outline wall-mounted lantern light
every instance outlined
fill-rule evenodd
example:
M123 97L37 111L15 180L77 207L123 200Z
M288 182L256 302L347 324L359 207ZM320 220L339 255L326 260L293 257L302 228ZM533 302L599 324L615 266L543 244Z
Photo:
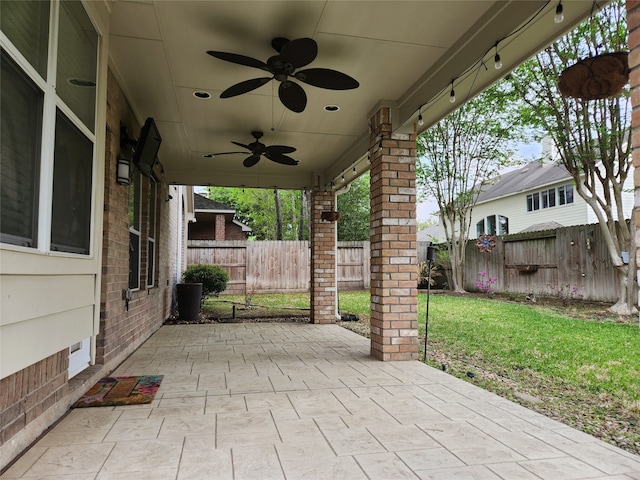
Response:
M130 161L125 158L117 158L117 176L116 180L119 185L130 185Z

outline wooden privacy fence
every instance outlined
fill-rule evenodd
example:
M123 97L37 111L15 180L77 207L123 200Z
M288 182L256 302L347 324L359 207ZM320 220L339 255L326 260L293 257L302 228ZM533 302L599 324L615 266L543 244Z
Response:
M475 241L470 241L466 247L465 278L465 290L478 291L475 282L484 279L495 278L497 282L491 286L495 292L510 292L535 295L550 295L595 301L614 302L618 300L619 288L614 267L601 234L600 228L597 224L568 227L544 231L515 234L496 238L496 245L490 253L482 253L475 245ZM484 277L479 276L480 272L487 272Z
M308 241L224 241L188 240L187 264L216 264L228 271L230 278L225 294L292 292L309 292L310 274L310 249ZM337 260L338 287L340 291L370 289L370 251L369 242L338 242Z
M465 276L465 291L478 291L475 282L495 277L496 281L491 287L493 291L538 295L558 295L580 299L609 302L617 302L619 289L614 266L610 259L598 225L584 225L557 229L496 237L496 245L490 253L479 252L474 240L468 242L466 249ZM230 280L225 294L292 292L309 292L310 272L310 247L307 241L199 241L189 240L187 258L188 265L201 263L220 265L229 272ZM338 242L337 255L338 287L340 291L370 289L370 242ZM418 262L426 260L426 248L430 242L418 242L417 255ZM442 285L446 277L437 277L435 289Z

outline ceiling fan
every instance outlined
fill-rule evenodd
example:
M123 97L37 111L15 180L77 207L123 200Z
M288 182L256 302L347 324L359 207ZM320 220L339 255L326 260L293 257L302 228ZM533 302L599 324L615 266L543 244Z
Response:
M215 51L206 51L213 57L233 63L256 68L269 72L273 76L256 78L238 83L223 91L219 98L227 98L250 92L274 79L280 82L278 93L280 100L286 108L298 113L304 111L307 101L306 94L300 85L290 79L290 77L307 84L326 89L339 90L356 89L360 83L348 75L335 70L323 68L311 68L297 71L295 70L309 64L316 58L318 51L317 43L312 38L302 38L290 41L285 38L279 37L272 40L271 45L279 53L269 58L266 63L253 58L238 54Z
M234 154L251 154L243 162L244 167L251 167L257 164L260 160L262 156L276 163L287 165L296 165L300 162L284 154L296 152L296 148L288 146L278 145L267 146L258 140L263 136L263 132L259 131L254 131L250 133L255 139L255 141L246 145L238 142L232 141L232 143L249 151L225 152L212 154L211 157L219 155Z

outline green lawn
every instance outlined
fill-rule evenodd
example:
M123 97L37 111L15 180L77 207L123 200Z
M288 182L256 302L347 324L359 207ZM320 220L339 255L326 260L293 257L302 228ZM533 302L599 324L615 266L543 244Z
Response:
M618 322L596 315L581 319L569 318L551 309L532 304L509 302L474 296L464 297L433 293L430 297L427 363L460 377L507 397L521 401L513 395L517 391L538 397L543 402L527 406L637 453L640 452L640 329L634 321ZM244 296L223 296L206 301L206 309L215 315L230 316L233 302L237 303L237 316L263 314L267 316L293 314L308 315L309 294L253 295L250 310L243 310ZM369 292L340 292L339 301L341 313L353 313L360 316L361 322L347 322L343 325L364 334L368 330L369 310ZM418 314L421 351L424 344L426 306L426 292L420 291L418 298Z

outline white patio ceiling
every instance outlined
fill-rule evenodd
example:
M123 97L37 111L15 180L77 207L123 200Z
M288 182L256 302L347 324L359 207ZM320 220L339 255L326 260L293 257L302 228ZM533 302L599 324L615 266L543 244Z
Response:
M153 116L163 138L158 156L168 182L177 184L302 189L311 187L314 176L325 186L335 179L337 188L344 171L349 182L354 165L359 173L368 168L366 161L369 139L368 118L379 105L393 106L395 131L413 131L420 107L425 124L417 130L422 131L457 106L449 102L450 82L454 81L458 103L486 87L589 15L593 1L563 1L565 20L559 24L553 22L557 1L429 1L117 1L111 3L109 45L111 66L126 93L140 122ZM318 43L318 56L307 68L332 68L354 77L361 84L356 90L334 91L300 83L309 98L305 111L297 114L284 108L277 96L278 82L274 80L246 94L221 100L220 93L237 82L269 75L262 70L226 62L206 54L209 49L250 56L264 62L275 53L270 44L274 37L293 39L311 37ZM287 145L297 148L290 156L300 161L298 166L282 166L263 158L256 166L247 169L241 164L246 155L231 155L203 158L203 154L241 150L230 142L251 143L253 130L264 131L263 143ZM496 42L504 65L500 71L492 68ZM195 91L208 92L212 97L205 100L194 97ZM341 109L332 113L324 111L325 105L338 105ZM477 63L484 58L487 69Z

